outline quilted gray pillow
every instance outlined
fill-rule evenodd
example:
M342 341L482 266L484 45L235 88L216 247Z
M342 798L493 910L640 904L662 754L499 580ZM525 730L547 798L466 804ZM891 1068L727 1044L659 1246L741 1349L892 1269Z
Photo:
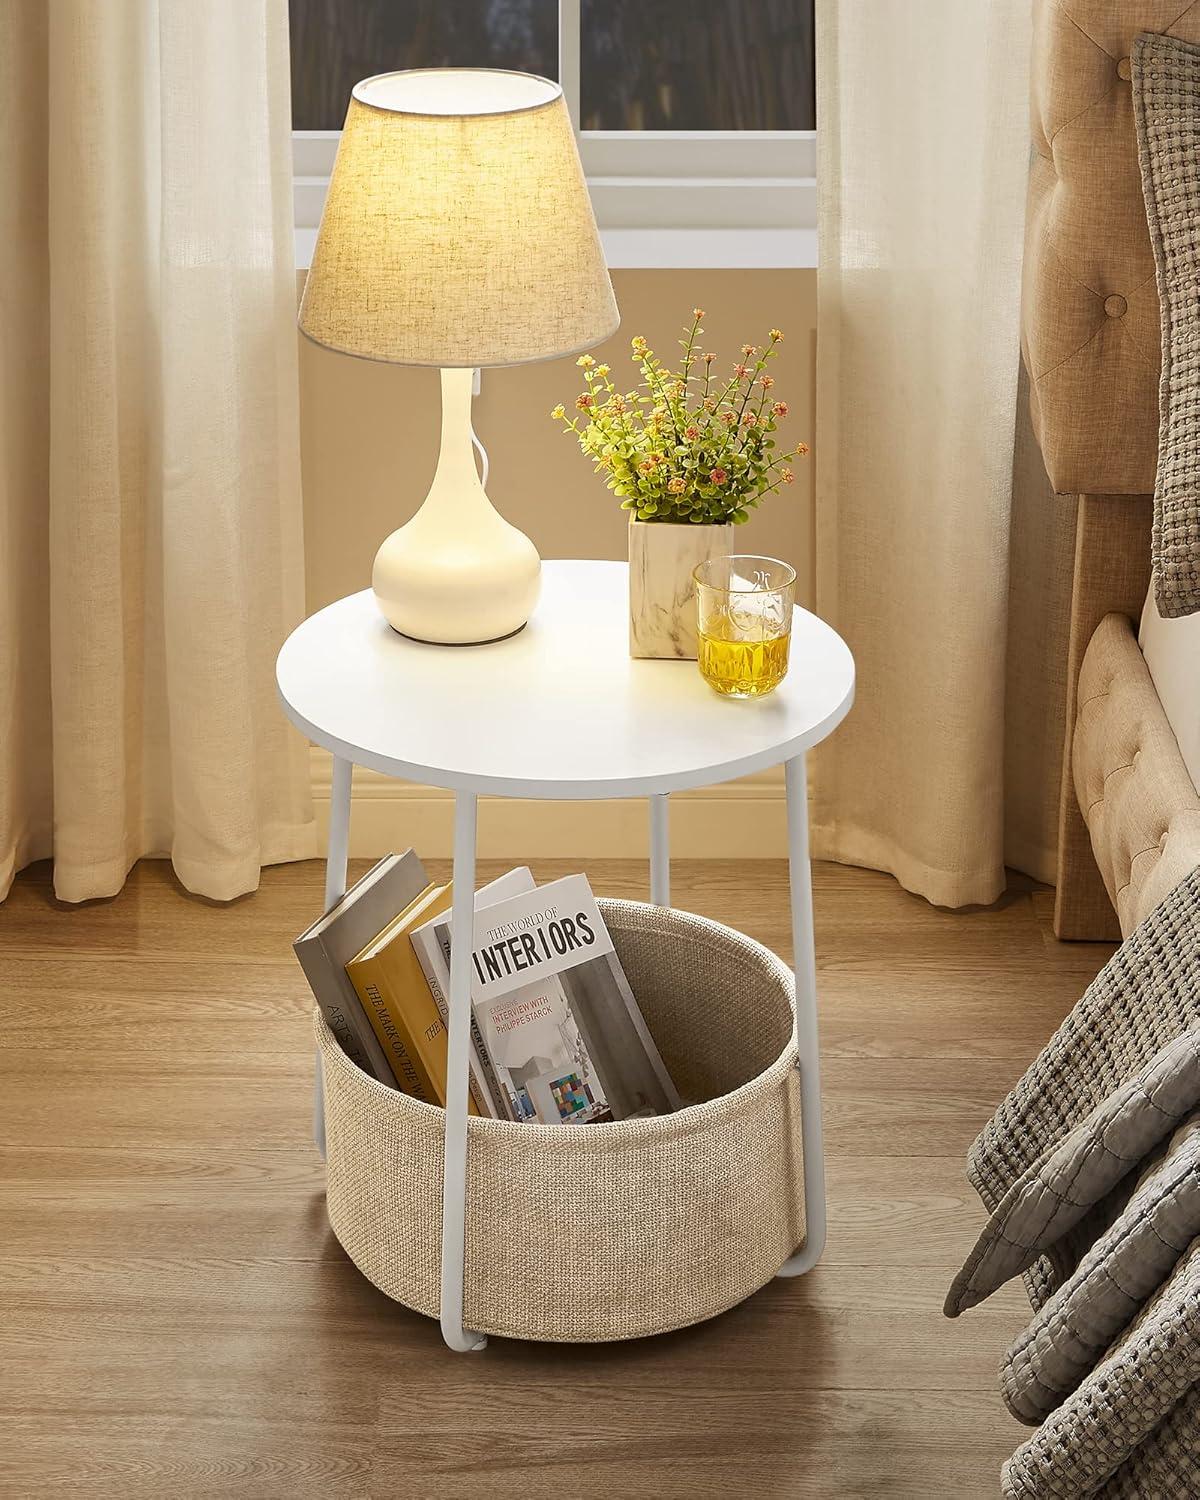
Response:
M1155 260L1161 311L1162 357L1159 398L1160 426L1152 537L1152 564L1156 603L1163 618L1187 615L1200 610L1200 304L1197 300L1200 272L1200 47L1164 35L1142 34L1132 50L1132 87L1144 197Z

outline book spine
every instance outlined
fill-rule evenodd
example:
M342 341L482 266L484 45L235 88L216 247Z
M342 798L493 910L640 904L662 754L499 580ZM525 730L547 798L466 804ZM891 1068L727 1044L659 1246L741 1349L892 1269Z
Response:
M442 952L429 933L417 932L410 936L413 946L435 1004L448 1038L450 1034L450 1005L437 967ZM492 1101L478 1061L478 1054L472 1037L467 1088L476 1113L491 1119L503 1119Z
M512 1116L508 1103L508 1094L501 1084L475 1015L473 1003L470 1007L470 1030L472 1045L476 1053L487 1089L494 1103L497 1117L511 1120ZM434 929L436 940L440 948L446 971L448 989L451 960L451 941L449 928L441 924Z
M424 1102L434 1104L438 1102L435 1090L413 1041L407 1030L401 1013L386 990L386 982L372 960L368 959L347 965L347 971L368 1015L378 1040L388 1058L399 1088L404 1092Z
M397 1087L395 1075L373 1031L369 1017L344 970L319 942L294 944L294 950L321 1012L342 1049L356 1066L389 1087Z

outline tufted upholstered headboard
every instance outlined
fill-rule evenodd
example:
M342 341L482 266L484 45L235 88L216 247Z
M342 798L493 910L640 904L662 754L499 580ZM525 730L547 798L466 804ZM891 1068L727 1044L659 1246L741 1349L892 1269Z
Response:
M1032 419L1054 490L1077 498L1063 772L1060 797L1055 932L1062 938L1120 938L1120 929L1075 792L1072 762L1079 674L1090 639L1109 613L1137 617L1148 586L1151 504L1157 458L1160 327L1154 264L1142 195L1132 103L1130 53L1134 37L1146 30L1200 43L1200 0L1033 0L1032 145L1022 300L1022 345L1030 383ZM1109 872L1139 850L1103 850ZM1108 826L1134 837L1133 825L1109 818ZM1135 883L1150 861L1133 861Z
M1140 179L1128 60L1134 38L1144 30L1200 42L1200 0L1035 0L1032 66L1032 155L1023 276L1022 337L1030 385L1033 422L1053 488L1060 493L1146 495L1153 492L1157 452L1160 351L1159 299Z

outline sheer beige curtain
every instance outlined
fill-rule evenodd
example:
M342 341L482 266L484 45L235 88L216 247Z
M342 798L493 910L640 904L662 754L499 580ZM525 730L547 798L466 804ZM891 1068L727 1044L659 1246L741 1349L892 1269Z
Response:
M303 745L285 727L273 695L273 657L302 610L302 550L291 209L287 12L284 0L0 0L0 701L0 896L23 863L53 855L57 895L73 901L117 892L137 857L168 854L187 888L213 898L231 898L256 886L262 864L312 855L315 844Z
M1006 862L1053 880L1072 517L1051 498L1018 390L1020 281L1029 147L1028 75L1031 31L1029 0L817 0L819 195L816 606L847 638L859 664L857 706L816 760L814 843L820 856L891 871L909 889L948 907L992 900L1004 889Z

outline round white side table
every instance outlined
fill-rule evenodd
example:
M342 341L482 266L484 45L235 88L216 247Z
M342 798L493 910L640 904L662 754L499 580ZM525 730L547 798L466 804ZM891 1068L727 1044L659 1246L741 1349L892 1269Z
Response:
M847 646L831 628L802 608L795 611L789 675L773 695L754 703L722 699L704 683L694 662L634 661L628 657L627 567L615 562L553 561L544 564L542 598L527 628L507 640L471 648L421 644L396 634L384 620L369 590L343 599L307 619L286 641L278 657L276 683L292 724L334 756L325 897L327 909L345 891L352 765L455 791L453 930L462 933L474 919L477 799L480 794L570 800L647 796L650 804L651 900L669 905L668 794L785 764L805 1202L806 1239L779 1274L797 1275L813 1267L825 1246L825 1197L805 755L842 721L854 700L854 664ZM452 1350L481 1348L486 1339L462 1327L469 1039L469 945L458 943L451 957L440 1308L443 1337ZM322 1082L318 1065L314 1128L318 1146L324 1151Z

